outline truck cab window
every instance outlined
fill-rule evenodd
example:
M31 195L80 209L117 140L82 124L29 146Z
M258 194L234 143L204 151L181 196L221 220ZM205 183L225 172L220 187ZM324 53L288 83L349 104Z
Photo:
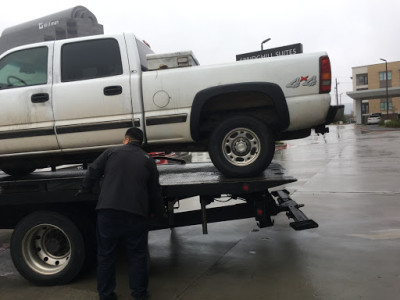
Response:
M5 89L44 84L47 84L47 71L48 51L48 47L39 47L35 48L27 49L14 52L6 56L0 60L0 89Z
M62 47L61 58L61 81L66 82L99 78L118 75L122 74L122 64L118 42L114 39L100 39L66 44Z

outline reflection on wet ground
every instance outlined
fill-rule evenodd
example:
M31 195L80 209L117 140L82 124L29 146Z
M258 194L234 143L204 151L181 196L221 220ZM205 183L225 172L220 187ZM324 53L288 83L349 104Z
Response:
M347 125L329 126L330 132L324 135L318 135L313 132L309 137L297 140L292 140L280 142L286 147L277 147L274 159L280 161L286 160L287 156L295 155L299 157L299 159L303 156L302 153L307 152L307 156L309 156L309 152L314 148L318 150L325 149L325 154L342 155L345 149L350 147L357 148L359 152L359 155L365 152L366 156L371 149L368 142L372 139L379 139L386 143L391 143L391 134L399 134L400 130L388 130L375 126ZM381 143L381 147L374 147L374 151L382 151L383 156L387 150L393 149L393 145L387 146ZM308 159L318 158L312 156Z

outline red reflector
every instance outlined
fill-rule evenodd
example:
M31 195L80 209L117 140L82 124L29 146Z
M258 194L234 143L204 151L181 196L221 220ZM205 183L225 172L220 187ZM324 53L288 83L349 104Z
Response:
M320 93L329 93L331 90L331 68L330 61L328 56L324 56L320 57Z
M259 209L257 209L257 215L260 216L263 214L263 210Z
M249 190L249 186L246 184L244 184L242 188L244 191L248 191Z

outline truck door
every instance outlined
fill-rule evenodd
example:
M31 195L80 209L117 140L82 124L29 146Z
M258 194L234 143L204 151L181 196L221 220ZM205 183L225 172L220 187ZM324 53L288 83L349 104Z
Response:
M54 76L53 92L54 102L54 112L56 132L61 150L76 150L96 146L106 146L121 144L123 135L128 128L133 126L132 106L130 96L129 70L125 44L123 38L94 37L80 41L56 43L53 56L60 59L55 63L55 68L60 71Z
M52 70L53 44L45 43L31 48L20 49L4 55L0 60L0 154L8 154L41 151L57 151L58 146L54 130L54 119L52 109L52 94L51 90L52 80Z

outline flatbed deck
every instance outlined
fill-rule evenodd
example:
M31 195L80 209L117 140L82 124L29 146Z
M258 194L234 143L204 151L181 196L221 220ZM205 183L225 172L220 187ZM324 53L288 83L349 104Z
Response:
M297 180L289 175L279 164L273 163L259 176L251 178L228 178L224 176L216 169L212 163L192 163L180 165L178 164L162 165L158 166L160 177L160 183L163 188L165 197L188 197L214 194L254 192L293 182ZM86 171L81 168L73 167L52 171L47 171L37 172L18 178L4 174L0 174L0 207L3 203L1 196L15 192L22 193L28 188L30 192L36 184L38 191L42 185L47 185L47 190L60 189L68 190L69 189L76 191L81 183Z
M184 226L199 224L203 224L203 233L207 232L206 223L255 217L260 227L272 226L273 222L270 217L282 211L287 211L289 217L297 216L292 212L297 212L300 206L288 197L288 193L272 195L269 189L297 181L290 175L279 164L273 163L259 176L251 178L228 178L224 176L210 163L181 164L159 165L160 181L165 199L169 217L168 224L156 224L153 228L162 228ZM40 209L69 210L75 205L75 211L84 211L93 210L98 194L85 194L78 197L74 195L79 188L86 171L81 168L72 167L53 171L43 171L16 178L12 176L0 175L0 228L11 228L16 225L15 222L31 212ZM175 213L175 206L179 201L199 195L202 210ZM234 199L242 199L243 203L207 209L207 205L223 195L228 195ZM295 219L298 225L301 221L304 226L297 226L298 230L316 227L316 223L303 223L308 220L304 215L299 219ZM281 198L295 203L291 206L283 205Z
M197 196L215 196L223 194L245 194L259 192L274 187L296 181L296 179L288 175L284 169L278 164L273 164L258 177L242 179L225 177L210 163L193 163L189 164L179 165L174 164L168 165L159 165L160 181L165 198L182 199ZM47 171L37 172L21 177L16 178L12 176L4 175L0 175L0 207L6 205L50 203L71 202L97 200L97 195L85 195L78 197L74 197L75 193L79 189L86 171L81 168L72 167L53 171Z

